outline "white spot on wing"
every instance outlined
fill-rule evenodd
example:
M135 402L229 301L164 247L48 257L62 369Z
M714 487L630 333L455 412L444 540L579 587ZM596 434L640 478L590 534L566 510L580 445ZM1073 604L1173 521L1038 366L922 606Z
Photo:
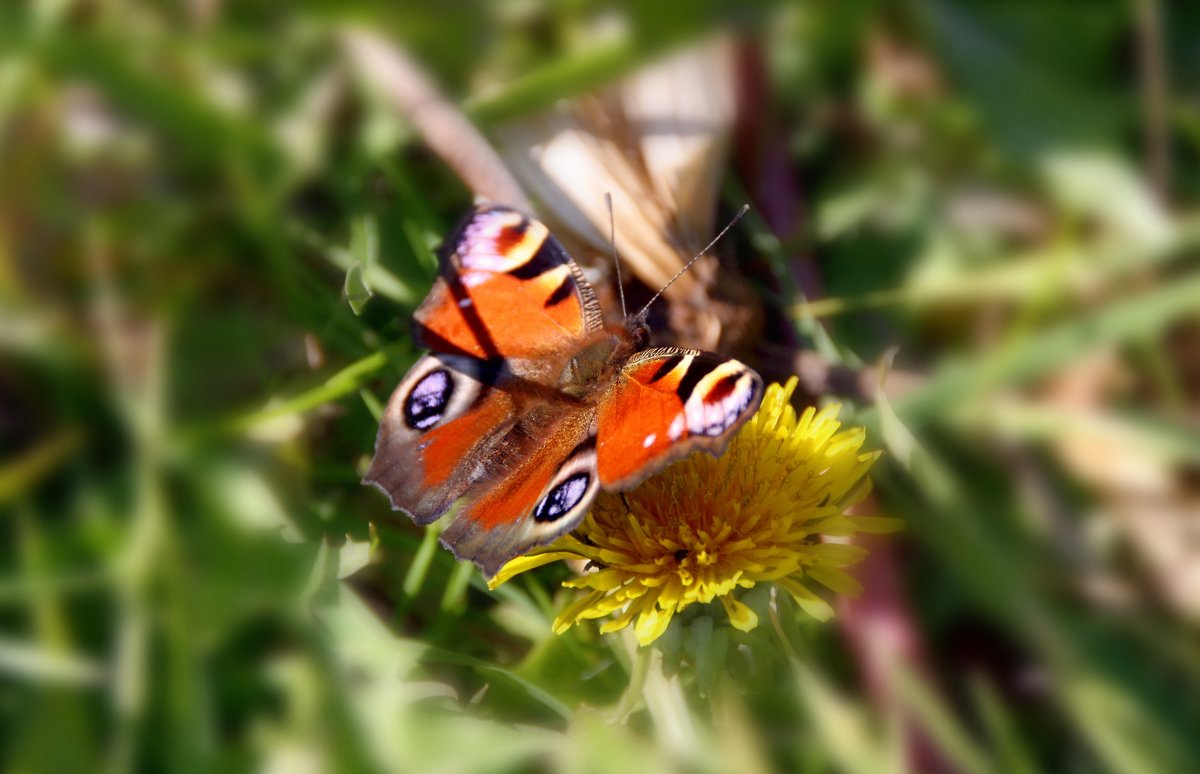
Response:
M682 436L685 426L685 414L678 414L672 422L669 428L668 435L671 441L678 441Z
M649 448L653 445L657 438L656 434L652 433L645 437L643 444L643 448Z
M566 486L562 495L562 503L561 507L564 512L574 507L579 503L587 489L588 481L588 477L576 477L567 482Z
M473 302L470 297L461 299L458 303L459 308L466 308L472 306Z
M413 388L412 395L414 402L424 403L441 396L447 389L449 380L447 374L441 370L435 370L426 376Z

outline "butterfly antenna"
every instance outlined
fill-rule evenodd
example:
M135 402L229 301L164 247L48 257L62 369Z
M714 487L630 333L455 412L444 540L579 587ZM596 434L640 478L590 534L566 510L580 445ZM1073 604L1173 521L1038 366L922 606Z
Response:
M638 312L637 316L643 315L650 306L656 300L681 276L700 258L706 254L749 210L749 204L744 204L738 212L724 228L707 245L685 264Z
M606 192L604 196L610 220L610 247L615 268L616 274L616 283L618 288L623 318L627 318L627 314L623 284L621 276L621 270L619 258L615 243L615 221L613 211L612 198L610 193Z

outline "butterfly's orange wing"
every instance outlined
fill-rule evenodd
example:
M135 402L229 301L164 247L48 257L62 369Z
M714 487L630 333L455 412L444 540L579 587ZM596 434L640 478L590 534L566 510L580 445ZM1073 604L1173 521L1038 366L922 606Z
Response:
M699 449L719 455L739 426L756 410L763 396L762 380L755 371L737 361L710 353L676 348L648 350L631 358L597 411L597 467L602 487L613 490L631 487L662 467Z
M596 469L596 441L592 428L594 411L577 407L543 406L524 414L488 456L483 473L464 493L463 504L442 534L442 542L460 558L476 562L489 577L495 574L504 563L573 529L586 513L600 485Z
M542 223L513 209L483 204L467 216L442 246L440 275L415 316L415 337L418 343L435 351L484 359L528 359L566 350L584 336L602 327L601 311L595 294L575 263Z

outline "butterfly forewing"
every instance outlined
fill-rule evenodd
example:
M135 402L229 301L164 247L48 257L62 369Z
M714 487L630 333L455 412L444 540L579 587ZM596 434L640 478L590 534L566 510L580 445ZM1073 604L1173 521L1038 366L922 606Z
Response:
M487 359L526 359L566 350L578 339L602 327L601 312L593 290L571 258L543 224L513 209L485 205L472 212L446 241L441 251L441 274L415 316L417 342L436 351Z
M719 454L738 427L756 410L762 398L762 382L757 373L738 361L710 353L680 348L661 348L640 353L629 360L598 410L598 466L602 487L619 490L634 485L671 462L700 449Z

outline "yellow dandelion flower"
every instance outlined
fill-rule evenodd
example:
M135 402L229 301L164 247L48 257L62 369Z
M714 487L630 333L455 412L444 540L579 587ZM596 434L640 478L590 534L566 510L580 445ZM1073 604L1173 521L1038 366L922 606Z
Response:
M871 488L867 473L879 454L861 452L866 433L861 427L843 430L836 418L840 407L808 408L798 417L789 401L797 383L794 377L785 386L770 384L759 411L738 431L721 458L698 452L622 495L602 493L577 531L505 565L491 581L492 588L518 574L553 561L587 559L589 571L562 584L582 593L558 615L553 627L558 634L581 620L611 617L600 626L602 632L612 632L633 624L638 641L646 646L664 632L675 614L694 604L720 600L733 626L746 632L758 624L756 612L735 597L735 590L770 581L789 593L803 610L822 621L833 615L832 607L808 586L811 581L841 593L857 593L860 584L843 569L861 559L866 552L858 546L822 541L822 537L846 537L860 531L885 532L899 528L898 519L847 516L845 510L865 497Z

